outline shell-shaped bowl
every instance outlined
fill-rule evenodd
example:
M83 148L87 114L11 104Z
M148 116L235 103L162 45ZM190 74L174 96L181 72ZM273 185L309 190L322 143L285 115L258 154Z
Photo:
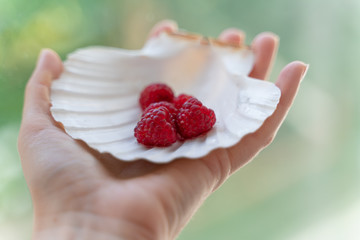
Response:
M280 90L272 83L248 77L254 63L254 55L250 48L229 46L214 40L209 40L199 36L163 33L156 37L149 40L141 50L129 50L105 47L91 47L78 50L70 54L64 64L65 68L61 76L53 82L51 89L51 112L55 120L59 122L64 126L64 130L72 137L83 141L92 148L102 153L109 153L122 161L131 161L142 159L157 163L165 163L181 157L190 158L198 158L206 155L214 149L230 147L239 142L245 135L256 131L275 110L280 98ZM141 115L141 109L138 102L139 94L145 86L155 82L164 82L174 89L175 94L185 93L193 95L207 106L215 111L217 121L213 129L203 136L182 142L178 142L169 147L163 148L156 147L150 148L143 146L137 142L134 136L134 128Z

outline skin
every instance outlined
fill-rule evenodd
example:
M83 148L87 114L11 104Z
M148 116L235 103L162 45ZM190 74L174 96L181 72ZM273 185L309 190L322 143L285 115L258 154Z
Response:
M173 239L177 236L206 198L222 184L232 174L252 159L265 147L271 143L292 104L300 83L307 69L307 65L298 61L290 63L282 70L276 83L282 93L279 105L273 115L267 119L259 130L246 136L237 144L231 148L214 150L205 157L195 160L179 159L168 164L159 165L140 160L132 163L121 162L105 154L100 154L88 148L85 144L70 137L56 124L50 113L50 88L52 80L57 78L63 70L62 62L55 52L46 49L41 52L37 66L26 87L23 115L18 145L24 174L31 193L34 207L34 224L33 239L105 239ZM252 77L265 80L270 72L278 48L278 37L271 33L261 33L251 42L256 58L255 65L250 75ZM244 43L245 33L236 29L227 29L219 36L220 40L233 44ZM177 31L177 23L167 20L157 24L150 33L149 37L153 37L164 31Z

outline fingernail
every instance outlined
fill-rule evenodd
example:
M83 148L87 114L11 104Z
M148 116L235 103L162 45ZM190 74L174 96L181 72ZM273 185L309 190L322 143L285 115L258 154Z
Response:
M178 27L177 21L176 23L174 20L166 19L168 20L165 20L170 27L171 25L171 27L173 31L177 29Z
M280 37L276 34L272 32L262 32L264 33L260 33L257 37L263 38L264 37L269 37L269 36L274 39L277 44L280 40Z
M266 32L273 37L275 39L276 43L279 43L280 39L280 37L276 34L272 32Z
M46 49L42 49L39 55L37 63L37 67L35 68L40 68L44 65L46 57L45 58L47 50Z
M150 32L149 38L158 36L159 35L164 32L169 32L169 33L178 31L178 26L176 22L172 20L166 19L156 24L153 30L156 29L154 32Z
M306 64L304 63L305 68L304 68L302 73L300 82L302 82L309 68L309 64Z

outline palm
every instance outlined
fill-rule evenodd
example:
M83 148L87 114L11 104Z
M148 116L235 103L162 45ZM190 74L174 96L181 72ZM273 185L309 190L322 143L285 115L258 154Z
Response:
M154 229L159 226L170 236L175 236L185 224L204 199L221 184L229 175L251 159L264 147L270 143L287 112L296 93L299 82L306 68L302 63L291 63L281 74L277 83L282 92L282 96L278 107L274 114L269 118L257 132L247 135L236 145L227 149L219 149L214 151L202 158L194 160L180 159L164 165L158 165L143 161L128 163L121 162L106 154L100 154L90 149L83 143L72 139L61 129L57 127L49 112L49 90L52 78L57 77L62 71L62 65L57 56L48 51L46 62L36 70L28 85L27 89L23 120L19 140L19 148L25 175L34 199L35 211L45 211L50 208L54 211L75 211L80 207L91 205L91 212L105 219L126 219L128 223L138 225L143 234ZM262 34L253 43L256 55L256 63L250 76L261 79L265 79L271 67L271 63L276 51L276 40L273 35ZM233 30L224 32L220 37L224 41L239 43L244 40L244 36ZM152 35L156 34L162 30L176 30L173 26L163 23L154 28Z

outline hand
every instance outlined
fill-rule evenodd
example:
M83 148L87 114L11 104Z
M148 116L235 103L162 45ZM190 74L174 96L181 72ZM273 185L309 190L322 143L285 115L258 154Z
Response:
M246 136L232 148L215 150L206 156L196 160L179 159L168 164L159 165L140 160L132 163L121 162L106 154L100 154L88 148L85 144L70 137L58 126L51 116L49 94L52 80L57 78L63 70L62 62L52 50L43 50L35 70L26 88L23 118L18 143L24 174L30 190L34 206L34 239L174 239L179 233L206 198L216 189L233 173L253 158L257 153L271 142L287 113L296 94L300 82L306 72L307 66L300 62L292 62L283 69L276 84L281 90L282 94L279 105L273 115L267 119L259 130ZM255 66L249 76L260 79L267 79L276 53L278 42L277 37L270 33L262 33L256 37L252 44L256 57ZM219 36L219 40L240 45L245 39L245 33L235 29L228 29ZM170 21L163 21L155 26L151 33L152 37L163 31L177 31L177 25Z

